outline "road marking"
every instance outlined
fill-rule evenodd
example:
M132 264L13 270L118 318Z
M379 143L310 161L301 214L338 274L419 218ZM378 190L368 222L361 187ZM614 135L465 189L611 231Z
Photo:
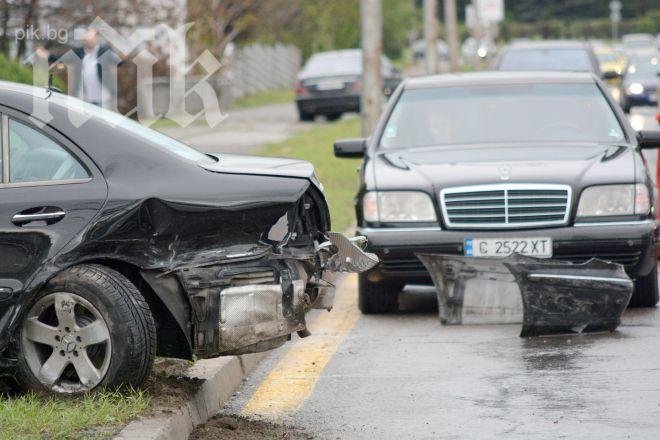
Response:
M310 397L323 371L344 338L353 328L361 316L357 308L357 275L348 275L337 285L337 296L333 310L329 313L323 312L307 325L313 336L297 341L262 382L242 410L243 415L277 419L296 410Z

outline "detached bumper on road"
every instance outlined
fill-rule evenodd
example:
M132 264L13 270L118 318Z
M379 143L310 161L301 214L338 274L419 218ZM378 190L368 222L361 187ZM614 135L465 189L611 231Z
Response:
M371 277L399 278L414 282L430 283L431 279L425 267L415 254L424 253L459 255L464 255L463 243L465 238L490 238L551 237L553 241L553 259L580 263L595 258L622 264L632 278L648 275L656 264L655 249L658 231L658 226L655 220L609 223L593 223L567 227L524 230L490 231L468 231L444 230L438 227L422 228L358 228L358 234L368 238L368 251L375 253L381 261L377 268L371 272Z
M583 264L574 264L553 260L538 259L514 255L503 258L476 258L429 254L419 254L431 274L437 291L440 319L443 324L521 322L519 312L523 311L521 336L532 336L589 332L614 331L620 323L622 315L632 295L634 285L620 265L595 259Z

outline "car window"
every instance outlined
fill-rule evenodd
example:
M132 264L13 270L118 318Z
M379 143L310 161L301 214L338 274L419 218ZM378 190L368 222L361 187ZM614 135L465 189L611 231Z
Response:
M53 140L35 129L23 123L9 119L9 149L10 183L16 183L84 179L89 177L88 172L74 156Z
M311 76L321 75L325 76L341 74L348 74L361 75L362 71L362 59L359 51L347 54L327 55L326 54L313 56L304 68L304 74Z
M581 49L550 49L527 49L511 50L503 53L498 66L499 70L513 71L518 70L525 71L538 71L542 70L559 71L592 71L593 67L587 50Z
M477 86L457 86L428 89L414 89L405 91L400 98L386 125L380 141L382 148L395 149L428 146L485 143L534 142L580 142L621 143L625 139L623 129L600 89L594 84L500 84Z

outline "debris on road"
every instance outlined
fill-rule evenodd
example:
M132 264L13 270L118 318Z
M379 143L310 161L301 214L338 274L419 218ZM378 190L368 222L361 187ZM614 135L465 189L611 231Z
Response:
M521 337L527 336L614 331L620 323L621 317L632 296L633 284L621 265L595 259L579 264L514 255L510 257L497 259L464 257L452 255L417 254L433 278L438 298L440 319L443 324L479 324L522 323Z
M251 420L247 418L223 415L218 415L206 424L196 429L190 437L190 440L220 439L243 440L279 439L294 440L309 440L315 437L298 428L270 422Z

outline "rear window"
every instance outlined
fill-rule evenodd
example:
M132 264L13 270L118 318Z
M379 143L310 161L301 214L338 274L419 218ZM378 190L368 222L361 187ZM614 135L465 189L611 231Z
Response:
M462 86L428 89L407 90L403 93L389 119L381 138L381 148L394 149L463 144L491 143L558 142L580 142L621 143L625 139L623 129L604 96L595 84L516 84L510 85Z
M362 69L362 59L359 53L345 55L318 55L311 58L306 65L304 69L304 74L311 76L320 75L337 75L342 74L361 75Z
M528 49L510 50L503 53L499 62L498 69L501 70L512 71L516 70L525 71L592 71L593 67L587 50L581 49L572 49L550 48L548 49Z

